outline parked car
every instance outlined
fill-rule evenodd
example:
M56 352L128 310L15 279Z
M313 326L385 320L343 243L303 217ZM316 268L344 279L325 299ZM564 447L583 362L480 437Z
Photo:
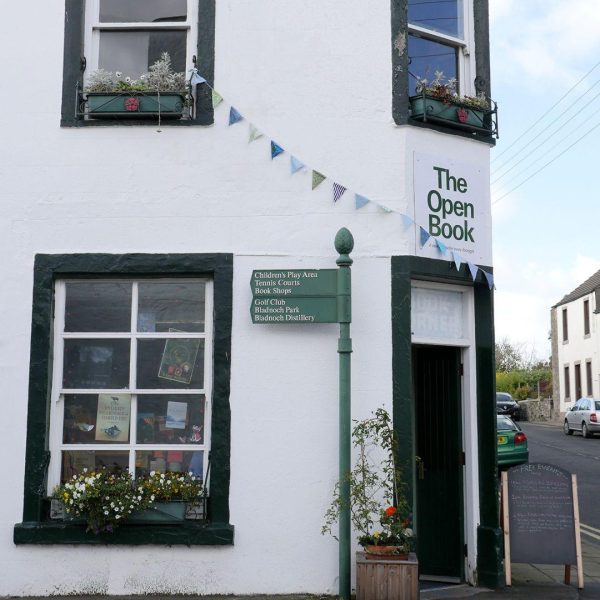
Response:
M499 467L508 467L529 462L529 457L527 437L521 429L513 420L506 416L497 415L497 453L498 457L497 461Z
M514 400L510 393L502 392L496 392L496 399L497 415L505 415L510 417L515 421L519 420L520 412L519 404Z
M572 435L573 431L580 431L584 438L592 437L594 433L600 432L600 399L588 398L580 398L567 412L565 416L564 427L564 433L567 435Z

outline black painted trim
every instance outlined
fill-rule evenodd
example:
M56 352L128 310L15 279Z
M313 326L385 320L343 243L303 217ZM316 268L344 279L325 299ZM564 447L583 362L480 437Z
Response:
M470 132L429 122L423 122L410 118L410 104L408 92L409 87L408 82L409 75L408 70L408 0L391 0L391 40L392 62L392 117L396 125L410 125L429 129L490 144L495 145L495 138L490 134L475 132ZM488 0L473 0L476 75L474 83L477 91L484 91L489 98L491 94L490 83L489 19L489 11Z
M76 87L78 82L81 88L83 81L83 72L81 68L81 61L84 55L85 0L65 0L65 18L61 123L62 127L150 126L156 126L157 118L129 120L123 119L85 119L77 114ZM198 0L198 20L197 63L198 70L210 85L214 86L216 0ZM161 121L161 127L194 126L203 126L212 125L214 121L211 90L208 85L201 84L196 87L195 119L165 120Z
M44 498L46 490L46 473L49 455L48 438L52 364L54 280L61 277L77 277L210 276L213 280L214 302L213 385L212 402L211 489L208 512L212 523L228 524L229 518L230 444L231 419L229 406L232 305L233 256L229 254L73 254L69 255L37 255L35 259L32 316L26 455L24 489L23 523L15 527L15 543L42 542L46 530L50 540L78 531L74 525L61 525L47 521L47 507ZM210 528L189 526L168 531L181 531L181 541L190 537L211 539ZM157 526L124 526L123 531L136 528L132 539L141 539L142 533L147 532L149 543L157 543ZM175 542L172 533L164 543L189 543L185 541ZM68 532L59 535L56 531Z
M392 354L393 376L393 412L394 426L400 440L399 456L407 482L407 498L411 507L416 507L415 420L412 383L411 307L411 280L425 280L474 287L475 320L475 338L479 468L479 488L480 522L478 528L478 575L480 584L492 587L502 587L502 538L499 531L496 459L495 404L492 400L495 396L494 334L493 315L493 292L489 288L484 276L479 272L474 283L467 265L463 264L458 272L452 262L409 256L395 256L391 262L392 292ZM488 266L481 266L488 272L494 271Z

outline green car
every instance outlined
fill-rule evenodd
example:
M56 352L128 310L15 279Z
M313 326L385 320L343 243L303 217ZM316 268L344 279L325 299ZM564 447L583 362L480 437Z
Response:
M497 463L499 467L508 467L528 462L529 456L527 438L524 432L509 417L497 415Z

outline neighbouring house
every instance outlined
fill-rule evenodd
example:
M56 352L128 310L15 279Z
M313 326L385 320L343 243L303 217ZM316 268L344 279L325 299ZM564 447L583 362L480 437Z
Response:
M497 496L492 261L489 159L496 135L495 104L491 101L487 0L266 2L262 0L173 0L167 1L61 0L37 3L27 21L30 44L23 44L23 3L7 3L4 10L4 84L20 101L3 96L0 237L2 252L0 370L5 410L0 436L5 465L0 506L0 596L103 594L337 594L338 545L320 532L338 471L338 305L318 313L310 300L291 302L295 273L336 268L335 235L344 226L354 235L352 275L352 417L365 418L382 405L394 414L423 577L497 587L503 585ZM167 470L193 472L208 486L207 522L124 524L111 534L96 535L52 509L49 497L56 486L81 471L105 466L138 474ZM570 335L583 335L573 320Z
M581 397L600 397L600 320L598 316L600 312L600 270L574 289L551 308L551 332L554 409L563 414Z

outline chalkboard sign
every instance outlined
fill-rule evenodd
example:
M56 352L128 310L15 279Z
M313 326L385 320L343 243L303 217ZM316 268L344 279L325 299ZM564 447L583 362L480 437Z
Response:
M576 481L576 477L556 466L542 463L532 463L514 467L502 474L505 546L505 559L507 570L507 582L510 586L510 562L520 563L577 565L582 578L580 534Z

